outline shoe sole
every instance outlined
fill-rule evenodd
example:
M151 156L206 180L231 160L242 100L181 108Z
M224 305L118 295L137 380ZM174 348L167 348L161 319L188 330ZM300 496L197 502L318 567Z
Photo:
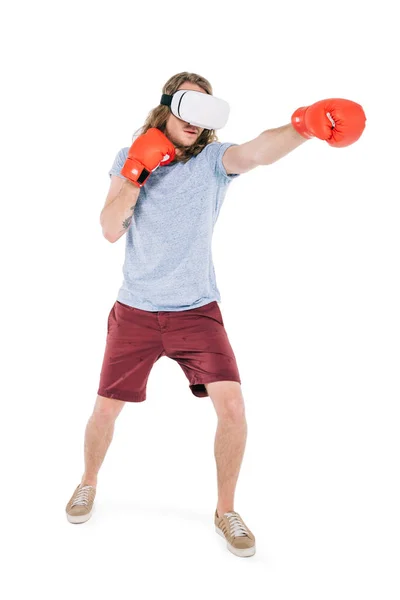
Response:
M92 515L94 508L90 511L90 512L85 515L78 515L74 516L67 513L66 514L67 518L70 523L76 524L80 524L86 522Z
M216 532L227 542L227 545L229 551L237 556L242 557L249 557L254 555L256 550L255 545L253 547L244 549L239 549L235 548L227 541L225 536L223 532L216 525L215 528Z

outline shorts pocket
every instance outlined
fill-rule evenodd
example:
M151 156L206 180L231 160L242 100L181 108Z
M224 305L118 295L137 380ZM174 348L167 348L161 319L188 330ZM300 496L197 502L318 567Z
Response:
M110 332L110 329L113 323L114 321L115 323L115 303L112 307L108 316L107 323L107 334L111 333Z
M220 325L224 326L224 324L222 314L218 304L217 301L214 301L213 311L216 319Z
M224 319L223 321L221 310L217 303L215 303L217 311L220 321L221 324L224 328Z
M117 300L116 303L117 304L118 304L125 309L130 310L128 311L133 311L137 310L136 308L125 304Z

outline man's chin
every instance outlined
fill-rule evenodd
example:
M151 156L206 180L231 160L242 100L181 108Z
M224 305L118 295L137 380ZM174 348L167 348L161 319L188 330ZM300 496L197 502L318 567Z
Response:
M176 156L181 156L186 153L184 152L192 145L188 144L174 144Z
M193 144L191 143L174 143L175 147L175 148L179 149L184 150L188 148Z

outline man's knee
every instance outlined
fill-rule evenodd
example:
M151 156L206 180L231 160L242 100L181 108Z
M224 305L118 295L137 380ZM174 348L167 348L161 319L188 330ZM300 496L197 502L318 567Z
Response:
M242 420L245 416L245 408L243 395L241 390L241 386L238 382L228 381L219 381L212 383L206 384L207 391L214 405L216 411L219 418L226 420Z
M93 411L93 415L98 418L111 420L116 419L126 402L117 399L104 397L104 396L97 395L95 405Z

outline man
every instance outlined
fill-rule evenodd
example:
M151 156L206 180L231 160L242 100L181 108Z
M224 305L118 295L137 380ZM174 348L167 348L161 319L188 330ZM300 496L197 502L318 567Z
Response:
M242 145L216 142L215 129L223 126L227 116L226 103L213 97L210 82L196 74L184 72L171 77L164 87L161 104L151 111L142 130L130 147L119 150L110 173L111 185L100 219L104 237L112 243L127 233L123 283L108 318L106 346L96 402L85 431L85 471L66 508L68 521L80 524L91 517L96 490L98 473L113 436L115 421L126 402L140 402L146 400L146 383L152 367L161 356L167 356L178 362L188 379L193 396L211 398L218 418L214 449L217 468L218 499L214 519L216 530L227 542L228 549L238 556L252 556L255 552L255 537L234 508L234 494L247 438L247 425L239 372L218 305L220 300L211 254L212 233L228 187L232 180L258 166L272 164L314 136L337 146L345 146L359 139L365 125L365 115L360 105L344 99L327 100L294 111L290 124L263 132L256 138Z

